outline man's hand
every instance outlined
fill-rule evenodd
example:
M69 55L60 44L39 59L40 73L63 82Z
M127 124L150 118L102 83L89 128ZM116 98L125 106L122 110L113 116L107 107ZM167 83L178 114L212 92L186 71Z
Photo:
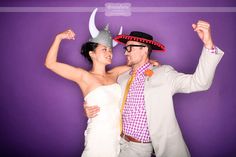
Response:
M156 60L154 60L150 59L149 62L154 66L159 66L161 64Z
M203 41L204 45L207 49L213 49L214 47L214 46L211 36L210 24L207 22L199 20L197 23L198 24L192 24L192 26L195 32L196 31L198 34L199 38Z
M92 118L96 117L98 112L100 111L100 107L96 106L88 106L85 102L84 106L84 110L86 114L86 115L88 118Z

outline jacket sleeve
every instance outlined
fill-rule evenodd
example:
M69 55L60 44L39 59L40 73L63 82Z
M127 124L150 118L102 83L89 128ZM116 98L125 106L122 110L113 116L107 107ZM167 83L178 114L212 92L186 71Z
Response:
M188 93L192 92L201 91L209 89L212 83L212 81L214 77L215 71L217 66L224 54L224 52L218 48L217 49L217 53L213 53L207 52L206 48L203 47L202 53L200 57L198 65L194 73L195 74L188 74L180 73L174 70L172 67L166 68L166 72L168 79L171 83L170 85L171 85L172 94L179 93Z

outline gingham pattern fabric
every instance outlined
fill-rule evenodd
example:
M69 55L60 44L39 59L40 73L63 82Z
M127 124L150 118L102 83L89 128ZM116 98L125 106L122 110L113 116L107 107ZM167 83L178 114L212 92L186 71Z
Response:
M131 85L129 90L124 108L122 115L123 127L123 133L127 135L131 136L136 139L143 142L150 142L150 135L148 129L147 119L145 107L144 94L144 85L146 76L144 74L145 70L150 66L150 63L146 63L146 64L142 66L137 70L135 78ZM129 74L132 75L132 73Z

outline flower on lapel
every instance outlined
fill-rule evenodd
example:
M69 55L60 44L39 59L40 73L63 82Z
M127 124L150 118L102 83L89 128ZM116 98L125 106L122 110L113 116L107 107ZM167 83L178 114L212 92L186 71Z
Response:
M151 77L152 76L154 72L150 69L146 69L144 73L145 75L146 76Z

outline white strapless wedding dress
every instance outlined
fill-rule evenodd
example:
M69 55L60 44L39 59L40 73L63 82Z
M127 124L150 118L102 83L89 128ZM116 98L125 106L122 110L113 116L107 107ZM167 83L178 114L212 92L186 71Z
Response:
M82 157L117 157L119 153L120 149L119 143L120 139L120 106L121 92L121 88L119 84L115 83L114 84L101 86L98 87L86 95L84 99L88 105L97 105L100 107L100 111L97 116L88 120L87 124L87 128L85 131L85 148L83 152Z

